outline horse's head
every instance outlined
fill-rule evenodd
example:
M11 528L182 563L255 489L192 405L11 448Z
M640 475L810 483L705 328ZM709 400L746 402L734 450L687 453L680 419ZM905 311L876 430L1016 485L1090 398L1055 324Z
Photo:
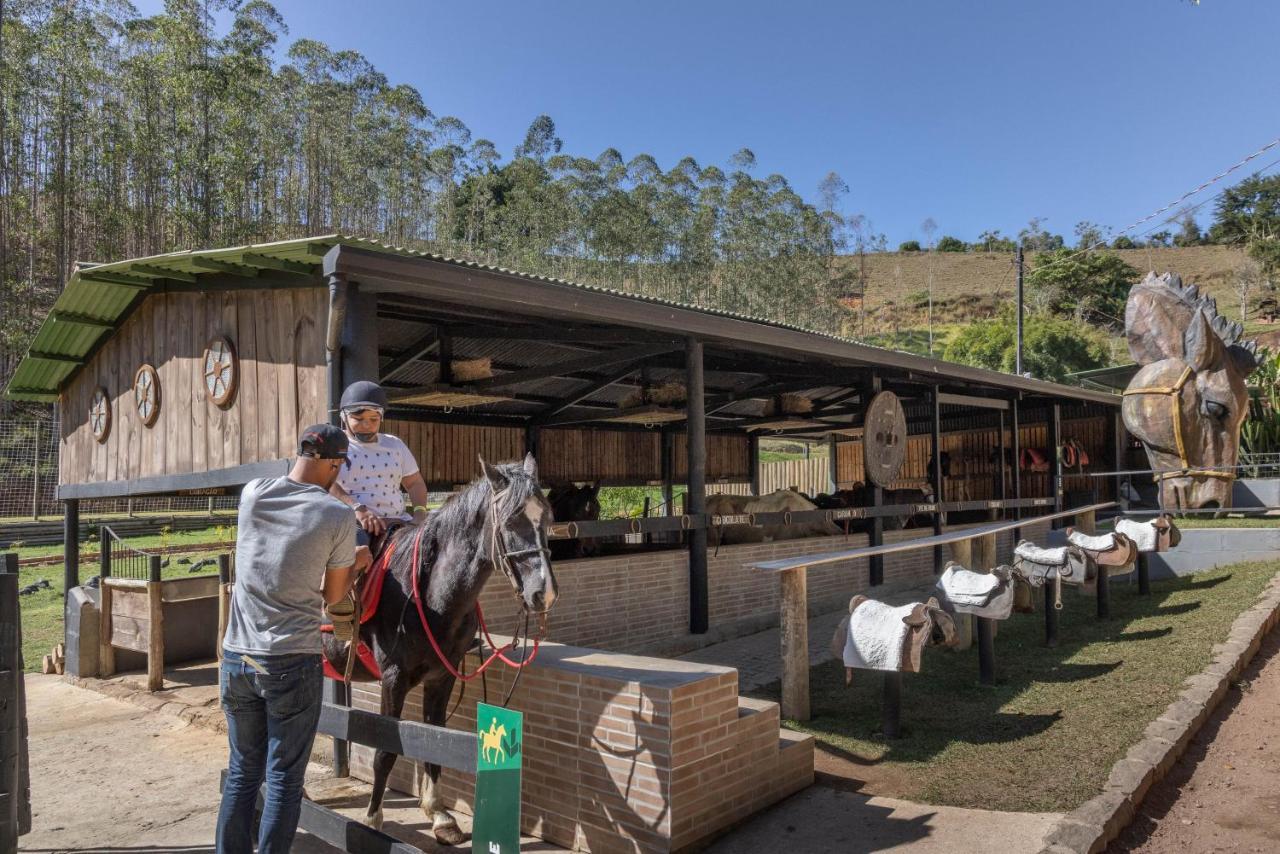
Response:
M527 610L537 613L544 613L551 608L557 596L557 586L552 569L547 541L547 530L552 518L552 511L538 484L536 463L532 454L527 454L522 464L514 463L491 465L481 459L481 466L491 490L490 504L485 531L489 556L497 568L505 574Z
M600 506L598 498L599 486L589 484L579 487L570 483L554 486L547 495L547 499L554 513L555 520L562 522L599 520Z
M1130 292L1126 310L1126 332L1131 355L1141 367L1124 393L1122 409L1126 428L1145 445L1151 468L1166 473L1157 474L1164 506L1173 510L1230 507L1241 425L1247 414L1248 395L1245 380L1256 367L1254 342L1240 342L1242 327L1219 316L1214 299L1200 296L1195 285L1183 286L1179 276L1150 274Z

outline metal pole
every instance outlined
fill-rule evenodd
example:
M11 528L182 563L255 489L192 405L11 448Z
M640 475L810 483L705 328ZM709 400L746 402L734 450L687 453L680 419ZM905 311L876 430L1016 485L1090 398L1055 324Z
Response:
M1096 582L1096 610L1098 619L1110 619L1110 611L1109 573L1106 567L1099 566Z
M1011 442L1010 449L1013 463L1012 482L1012 493L1015 500L1021 499L1022 495L1021 470L1021 450L1019 406L1019 398L1016 394L1011 400L1011 428L1010 432ZM1013 519L1018 520L1022 519L1022 507L1015 507ZM1015 528L1012 533L1012 538L1015 545L1020 539L1020 529Z
M869 586L881 585L884 581L884 555L873 555L868 560ZM883 543L883 517L877 515L871 521L868 531L868 546L878 546ZM864 403L864 423L865 421L865 411L871 399L882 390L882 378L873 371L871 375ZM871 495L871 507L883 507L883 488L868 479Z
M1058 611L1055 606L1055 583L1046 578L1043 586L1044 594L1045 628L1045 645L1051 648L1058 647Z
M1007 459L1006 426L1004 410L998 412L999 419L998 432L998 444L997 448L998 456L997 470L998 474L996 496L999 500L1003 501L1007 499ZM1006 518L1007 511L1002 509L998 514L993 514L993 518Z
M1024 306L1024 260L1022 244L1020 240L1015 251L1016 281L1016 301L1017 305L1016 318L1016 342L1015 373L1019 376L1023 375Z
M932 446L933 456L931 474L934 490L934 501L940 504L945 500L941 460L942 449L941 438L941 424L939 390L935 385L931 395L933 411L932 430ZM941 574L945 562L944 549L940 546L933 546L934 575ZM935 535L940 535L943 531L944 514L936 510L933 515L933 529Z
M993 621L989 619L980 617L973 617L975 622L979 656L980 682L985 685L994 685L996 680L995 673L995 659Z
M835 493L838 489L838 471L837 448L837 439L835 433L828 435L828 492Z
M897 739L901 737L901 708L902 686L902 673L895 671L885 671L883 678L882 719L882 731L886 739Z
M687 378L687 403L688 513L699 520L690 532L688 550L690 593L690 633L705 634L709 627L709 600L707 554L707 531L702 518L705 514L706 498L705 467L706 463L705 400L703 345L697 338L689 337L687 344L686 356Z
M1061 440L1061 405L1056 400L1051 406L1049 417L1048 442L1049 446L1047 450L1051 456L1051 468L1050 489L1053 502L1053 509L1055 513L1062 511L1062 481ZM1059 520L1054 520L1050 526L1057 529L1060 525Z
M16 553L0 555L0 852L16 851L18 837L30 831L31 823L28 760L22 649L21 612L18 602L18 557Z
M70 591L79 586L79 499L69 499L64 501L64 523L63 527L64 553L64 643L68 640L65 633L65 627L71 624L67 611L71 600Z
M38 522L40 513L40 482L39 477L40 455L40 424L37 420L35 424L33 476L32 511L32 519Z
M112 571L112 562L111 545L112 541L111 532L108 526L102 524L99 528L99 546L100 554L99 563L100 567L99 574L100 579L105 579L111 577ZM126 566L126 573L129 567Z
M1151 595L1148 554L1144 553L1140 553L1137 560L1138 582L1138 591L1140 595Z
M1122 414L1118 409L1113 415L1113 450L1114 464L1113 471L1120 472L1125 470L1124 450L1126 442L1125 437L1126 433ZM1113 489L1114 493L1113 497L1118 503L1120 499L1123 475L1117 474L1114 479Z
M758 433L753 433L748 437L749 445L749 456L750 484L752 495L760 495L760 478L759 445L760 438Z

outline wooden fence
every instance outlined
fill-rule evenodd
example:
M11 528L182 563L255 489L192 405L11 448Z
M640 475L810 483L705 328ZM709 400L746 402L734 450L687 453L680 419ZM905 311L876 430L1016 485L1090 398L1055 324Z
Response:
M804 493L811 496L831 491L828 457L823 457L768 462L759 464L759 494L765 495L779 489L795 487Z

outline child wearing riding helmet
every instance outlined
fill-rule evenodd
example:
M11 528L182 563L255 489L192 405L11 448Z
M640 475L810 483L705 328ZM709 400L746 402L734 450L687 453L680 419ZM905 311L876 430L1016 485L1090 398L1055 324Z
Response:
M402 521L420 524L426 519L427 487L411 451L399 438L380 432L387 401L386 393L376 382L360 381L349 385L340 399L342 427L351 439L348 451L349 466L342 470L331 492L355 511L359 527L357 538L359 546L367 548L371 539L385 532L389 522ZM408 493L410 503L407 507L403 494Z

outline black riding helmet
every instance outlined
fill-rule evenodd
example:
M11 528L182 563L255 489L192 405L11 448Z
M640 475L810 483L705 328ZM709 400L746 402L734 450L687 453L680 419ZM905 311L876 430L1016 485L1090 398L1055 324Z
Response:
M385 390L373 381L358 381L348 386L341 397L340 407L344 417L344 424L358 441L365 443L377 442L378 435L376 431L367 433L355 431L346 422L346 415L368 409L375 409L380 413L385 411L388 402Z
M376 383L371 381L358 381L349 385L342 394L340 408L344 411L356 411L367 408L374 408L386 411L388 404L387 394L384 389Z

